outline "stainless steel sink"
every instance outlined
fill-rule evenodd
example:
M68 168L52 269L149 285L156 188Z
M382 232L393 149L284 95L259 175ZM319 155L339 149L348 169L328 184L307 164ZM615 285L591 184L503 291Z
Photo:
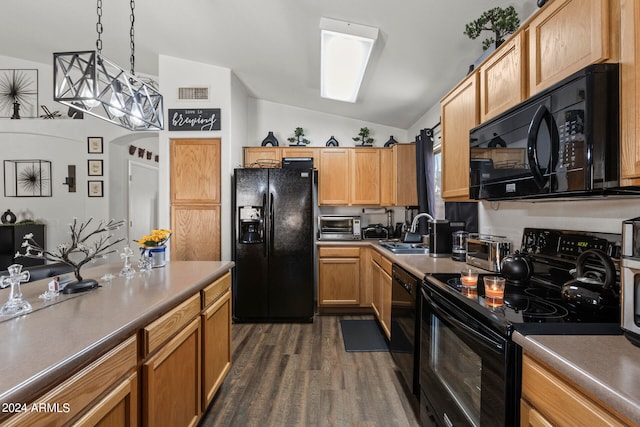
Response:
M419 243L389 242L383 241L379 243L385 248L396 254L429 254L429 249L427 244Z

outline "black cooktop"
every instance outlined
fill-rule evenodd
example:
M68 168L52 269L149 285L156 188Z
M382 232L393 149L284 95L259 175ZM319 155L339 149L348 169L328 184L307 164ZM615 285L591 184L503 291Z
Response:
M459 274L429 274L425 275L426 288L469 313L473 314L475 318L491 326L503 335L510 335L514 329L523 334L617 335L623 333L620 324L620 306L604 306L593 308L575 307L561 297L562 285L572 278L575 261L582 252L588 249L598 249L606 251L618 268L621 238L619 234L527 228L524 230L521 251L529 257L533 267L533 274L526 283L507 282L505 289L504 304L498 307L492 307L486 303L484 296L483 274L478 279L477 294L463 295Z
M485 301L484 294L483 275L478 278L477 294L471 295L462 292L459 274L428 274L425 278L427 288L459 306L468 313L473 312L476 318L491 326L503 335L509 336L514 329L525 335L533 334L542 335L617 335L622 334L619 317L619 310L605 308L596 312L578 311L564 302L560 296L560 289L556 290L538 286L530 283L526 285L507 283L505 287L504 302L503 306L493 307Z

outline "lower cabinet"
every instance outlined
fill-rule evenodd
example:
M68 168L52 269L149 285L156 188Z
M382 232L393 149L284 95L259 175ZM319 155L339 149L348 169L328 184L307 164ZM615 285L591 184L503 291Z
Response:
M558 426L628 426L632 424L617 415L603 403L579 389L569 381L553 370L525 353L523 357L521 411L521 427Z
M204 309L201 315L202 331L202 410L205 410L213 398L231 367L232 345L231 322L232 315L231 294L231 274L227 274L203 290L202 296Z
M372 299L372 307L377 318L388 339L390 339L391 333L391 316L392 294L392 284L391 267L392 263L374 250L371 259L371 273Z
M144 338L143 347L146 355L142 365L142 393L144 397L142 407L142 421L144 426L189 426L196 425L201 414L201 391L200 384L201 372L200 357L201 353L200 318L200 295L196 295L152 323L144 329ZM170 340L165 343L167 336Z
M25 411L3 421L2 426L50 426L54 420L56 425L115 425L134 426L138 425L138 410L137 397L138 387L136 379L137 353L137 338L134 335L44 395L26 404ZM45 409L31 410L42 404L50 405ZM55 418L51 417L54 410Z
M341 246L339 247L320 247L318 250L318 302L319 308L328 307L359 307L360 301L360 247L351 247Z

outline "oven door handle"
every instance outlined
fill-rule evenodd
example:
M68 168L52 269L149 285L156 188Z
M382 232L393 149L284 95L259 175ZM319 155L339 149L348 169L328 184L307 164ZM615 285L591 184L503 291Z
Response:
M443 309L430 297L422 290L423 296L427 300L430 309L434 310L434 313L448 322L455 327L463 331L472 339L479 344L494 350L504 351L504 343L495 340L475 330L453 316Z

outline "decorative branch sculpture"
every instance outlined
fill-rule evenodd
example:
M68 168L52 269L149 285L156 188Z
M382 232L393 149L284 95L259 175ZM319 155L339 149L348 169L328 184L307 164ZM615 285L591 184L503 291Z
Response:
M79 222L75 217L70 225L71 242L58 245L56 249L51 251L46 250L33 240L33 233L25 234L22 246L26 248L24 254L17 252L15 257L24 257L64 263L72 267L78 283L83 281L80 270L85 264L104 258L109 254L115 252L113 246L123 241L124 237L111 241L114 236L111 232L118 229L123 225L124 221L111 220L107 221L101 220L94 231L87 230L94 218L91 218L85 222ZM106 236L102 233L111 233ZM89 241L90 237L94 240Z

